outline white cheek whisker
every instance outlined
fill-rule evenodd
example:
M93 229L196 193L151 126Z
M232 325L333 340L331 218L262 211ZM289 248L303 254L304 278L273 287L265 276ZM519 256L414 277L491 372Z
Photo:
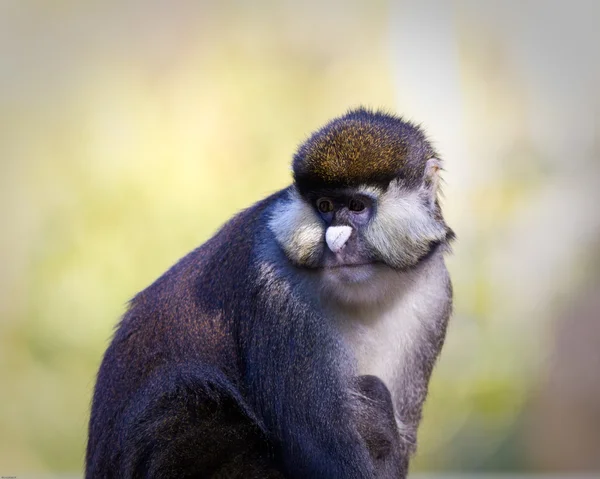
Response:
M427 206L423 201L418 190L408 190L403 188L396 183L392 183L386 192L380 196L376 216L367 228L365 238L378 253L386 263L397 268L405 268L416 263L427 251L431 242L443 240L446 234L446 227L434 218Z
M318 260L323 247L324 229L323 224L314 211L298 194L295 190L290 190L287 198L280 200L273 209L268 225L280 246L292 262L299 265L314 265Z

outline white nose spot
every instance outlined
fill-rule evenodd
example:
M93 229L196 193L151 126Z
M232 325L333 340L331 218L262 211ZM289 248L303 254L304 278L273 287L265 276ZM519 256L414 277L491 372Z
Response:
M349 226L332 226L327 228L325 238L328 246L330 250L334 253L339 252L345 244L350 236L352 232L352 228Z

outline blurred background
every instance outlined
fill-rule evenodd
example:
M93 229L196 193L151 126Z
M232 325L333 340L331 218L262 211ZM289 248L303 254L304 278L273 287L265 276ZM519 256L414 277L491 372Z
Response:
M291 182L290 161L296 146L314 129L353 106L381 107L423 124L446 162L444 207L448 221L459 236L449 263L455 286L455 311L445 348L433 378L413 470L429 472L600 472L600 2L429 0L409 2L377 1L83 1L1 0L0 5L0 403L0 475L81 473L91 395L99 362L127 301L187 252L206 240L231 214Z

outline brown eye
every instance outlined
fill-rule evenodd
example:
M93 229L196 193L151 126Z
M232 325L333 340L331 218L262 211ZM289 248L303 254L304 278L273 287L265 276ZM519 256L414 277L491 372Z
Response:
M318 210L322 213L328 213L332 212L334 208L333 204L330 200L326 199L319 199L317 202L317 206Z
M360 212L364 210L366 207L365 203L363 201L356 199L352 198L354 199L350 199L348 206L349 210L356 212Z

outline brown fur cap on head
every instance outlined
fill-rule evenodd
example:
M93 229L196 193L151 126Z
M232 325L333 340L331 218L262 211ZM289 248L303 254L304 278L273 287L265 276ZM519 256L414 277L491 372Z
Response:
M437 155L423 133L418 127L395 116L384 112L374 111L361 107L333 120L312 135L300 147L294 157L293 164L294 181L301 193L322 188L353 187L361 185L375 185L386 188L390 181L397 178L403 181L406 187L413 188L420 184L423 178L426 160Z

